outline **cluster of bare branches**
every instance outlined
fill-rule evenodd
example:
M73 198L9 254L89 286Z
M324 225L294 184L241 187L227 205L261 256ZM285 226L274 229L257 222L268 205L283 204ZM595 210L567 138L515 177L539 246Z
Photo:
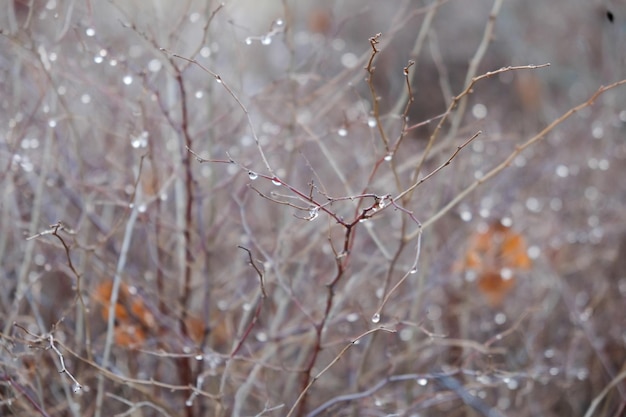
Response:
M1 294L0 415L177 416L464 415L469 408L477 415L621 415L626 404L623 298L626 288L620 252L626 245L623 211L626 188L619 180L626 151L618 136L626 121L613 94L626 80L605 83L593 78L576 81L594 85L587 97L564 104L555 98L564 93L544 75L556 69L548 62L517 63L498 23L520 12L498 0L476 6L473 13L460 17L455 0L393 5L356 1L334 6L282 1L251 14L240 2L62 4L11 2L1 27L0 58L3 134L0 144L0 180L4 195L0 216ZM445 49L449 27L470 32L460 48Z

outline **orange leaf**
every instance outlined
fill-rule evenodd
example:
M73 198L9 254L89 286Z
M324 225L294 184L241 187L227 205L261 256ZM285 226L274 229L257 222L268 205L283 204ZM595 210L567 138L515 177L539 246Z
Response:
M479 276L477 284L480 291L484 295L491 306L496 306L500 305L506 296L513 288L515 284L515 277L511 276L503 279L502 273L494 271L488 271L483 273Z

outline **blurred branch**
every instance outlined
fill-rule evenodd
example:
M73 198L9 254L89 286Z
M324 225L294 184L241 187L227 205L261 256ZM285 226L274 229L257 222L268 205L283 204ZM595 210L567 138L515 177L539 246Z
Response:
M556 119L541 131L516 148L506 159L488 172L481 178L456 195L453 199L430 218L423 223L423 228L427 228L438 220L451 209L482 184L494 177L510 165L515 158L523 151L541 140L557 126L579 111L594 104L595 100L605 92L620 86L626 83L626 79L601 87L586 101L572 108ZM415 231L408 236L408 240L416 237L419 232Z

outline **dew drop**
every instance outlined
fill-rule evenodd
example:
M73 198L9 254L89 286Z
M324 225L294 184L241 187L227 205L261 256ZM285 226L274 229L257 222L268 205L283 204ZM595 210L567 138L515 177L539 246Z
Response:
M418 270L417 267L415 267L411 269L409 273L412 274L416 274Z
M139 213L145 213L147 210L147 206L144 204L142 204L138 206L137 209Z
M85 31L85 32L88 37L91 37L95 36L95 32L96 33L94 28L87 28Z
M342 137L348 136L347 135L348 132L347 129L343 127L338 129L337 134Z
M82 389L82 386L79 384L74 384L72 387L72 391L75 393L79 393Z
M272 183L276 186L281 186L282 184L280 180L277 178L275 176L272 180Z
M256 180L258 178L258 174L252 171L250 171L249 170L248 175L251 181L252 180Z
M379 313L375 313L372 317L371 319L372 323L376 324L379 323L381 318Z
M187 407L191 407L193 404L193 403L192 399L187 399L185 403L185 404Z
M203 360L204 358L205 357L201 354L197 354L195 357L196 360L199 361Z
M393 156L390 152L389 154L385 155L384 160L388 162L392 160Z
M377 126L377 122L375 117L369 117L367 121L368 126L371 128L373 128Z
M222 84L223 81L222 80L220 76L216 76L216 82L220 84Z
M421 386L426 386L428 384L428 380L425 378L418 378L417 380L417 384Z
M252 39L251 37L247 37L245 40L245 44L247 45L251 45L252 43Z

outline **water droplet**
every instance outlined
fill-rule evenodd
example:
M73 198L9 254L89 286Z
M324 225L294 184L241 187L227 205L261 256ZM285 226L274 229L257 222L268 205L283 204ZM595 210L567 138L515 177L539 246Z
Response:
M147 211L147 207L146 204L142 204L138 206L137 209L139 213L145 213Z
M418 270L417 267L413 267L415 268L411 269L409 273L412 274L416 274Z
M133 77L131 75L127 75L123 77L123 82L125 85L129 85L132 84L133 80Z
M91 98L90 95L85 93L81 97L81 99L80 99L83 104L89 104L91 102Z
M473 216L470 210L464 210L460 212L460 217L464 222L468 222L472 220Z
M261 38L261 43L264 45L270 45L272 42L272 40L271 36L266 35Z
M342 127L343 128L339 128L337 132L339 136L343 137L347 136L348 132L346 128Z
M220 76L216 76L215 79L216 77L216 82L220 84L223 82Z
M275 177L272 179L272 183L276 186L281 186L282 184L280 180L281 179L279 179Z
M561 164L557 166L555 172L558 177L562 178L566 178L569 174L569 168L566 166Z
M279 18L275 21L275 25L280 27L284 25L284 20L280 18Z
M92 37L95 36L95 29L90 27L85 30L85 32L88 37Z
M313 208L309 211L309 217L306 219L310 221L311 221L317 218L319 214L319 208L317 207Z
M416 382L417 382L418 385L422 386L426 386L428 384L428 380L425 378L418 378Z
M504 378L504 380L503 380L507 386L508 389L513 390L517 389L519 386L519 384L517 380L512 378Z
M478 103L472 107L472 115L477 119L484 119L487 115L487 108L484 104Z
M258 178L258 174L252 171L250 171L249 170L248 175L251 181L252 180L256 180Z
M359 60L357 56L354 53L349 52L342 54L342 55L340 59L342 65L346 68L350 69L355 68L358 64Z
M205 357L201 354L197 354L195 357L196 360L199 361L203 360L204 358Z
M186 400L185 404L187 407L191 407L193 404L193 402L191 398L190 398Z
M252 43L252 38L250 37L246 37L245 42L246 45L251 45Z
M209 57L211 54L211 50L209 47L205 46L200 51L200 55L205 58Z
M204 96L204 92L201 90L197 90L199 91L196 91L194 96L195 96L196 99L200 99Z
M95 57L94 58L94 63L99 64L103 62L104 60L102 56L97 56Z
M500 271L500 275L503 280L509 280L513 278L513 270L510 268L502 268Z
M131 138L131 146L136 149L140 148L144 148L147 146L148 142L149 133L146 131L142 131L139 135L133 136Z
M385 155L384 160L388 162L392 160L393 156L391 153L387 153L389 154Z
M376 324L379 323L381 318L379 313L375 313L372 317L371 319L372 323Z
M346 316L346 320L349 322L354 322L358 320L359 316L357 313L351 313Z
M72 391L75 393L77 393L81 391L82 390L82 386L79 384L75 384L73 385L72 386Z
M135 203L131 203L127 206L131 209L133 209L135 205L133 204Z
M505 314L503 313L497 313L494 318L495 323L499 325L500 325L504 324L507 320L507 318Z
M377 121L375 117L372 116L368 118L367 123L370 128L373 128L377 126Z

